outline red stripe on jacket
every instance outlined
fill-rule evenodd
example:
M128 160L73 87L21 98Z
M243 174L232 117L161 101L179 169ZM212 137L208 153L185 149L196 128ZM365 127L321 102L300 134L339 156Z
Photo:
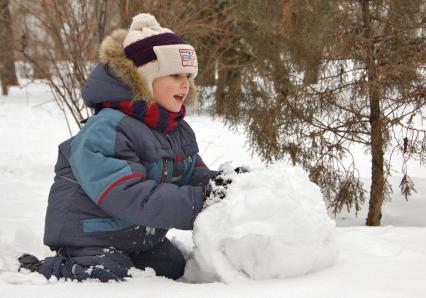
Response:
M195 165L195 168L207 168L207 167L203 161L198 159Z
M183 161L185 158L185 156L177 156L175 159L175 163L177 163Z
M98 201L98 205L101 205L105 198L108 193L115 187L125 181L129 179L135 178L139 178L144 179L145 177L145 175L141 174L132 174L134 175L130 175L123 177L116 181L111 184L103 193Z

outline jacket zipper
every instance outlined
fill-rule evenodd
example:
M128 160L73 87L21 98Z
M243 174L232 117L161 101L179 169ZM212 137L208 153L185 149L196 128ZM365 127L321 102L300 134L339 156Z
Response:
M163 159L162 173L160 181L160 183L166 182L165 181L168 174L168 161L166 158L164 161Z
M165 182L168 174L168 161L166 158L163 163L162 176L160 182L161 183ZM170 137L166 132L165 135L165 136L168 142L171 147L173 149Z

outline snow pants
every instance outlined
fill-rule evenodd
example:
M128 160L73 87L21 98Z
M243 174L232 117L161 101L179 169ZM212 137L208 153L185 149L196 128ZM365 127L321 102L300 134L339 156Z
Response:
M130 253L123 252L112 248L86 247L82 248L62 248L58 250L56 256L46 258L38 271L49 279L52 275L58 278L65 278L74 279L79 281L90 278L98 279L104 282L111 280L121 281L125 277L129 277L128 270L133 266L139 269L144 269L147 267L154 269L157 275L167 277L173 279L177 279L183 275L186 262L181 252L165 237L164 241L154 247L150 250L142 252Z

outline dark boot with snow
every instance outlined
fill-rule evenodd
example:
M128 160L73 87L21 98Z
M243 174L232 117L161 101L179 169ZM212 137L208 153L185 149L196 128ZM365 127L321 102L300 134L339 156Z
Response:
M20 257L18 259L20 266L18 270L19 271L23 268L28 270L32 272L38 272L38 270L41 266L43 263L43 262L38 260L35 256L28 254L25 253Z
M133 264L128 254L113 248L91 247L73 248L61 247L55 256L47 257L44 260L38 271L48 279L54 276L59 279L62 278L80 281L91 278L106 282L112 280L121 281L130 276L127 271L133 266Z

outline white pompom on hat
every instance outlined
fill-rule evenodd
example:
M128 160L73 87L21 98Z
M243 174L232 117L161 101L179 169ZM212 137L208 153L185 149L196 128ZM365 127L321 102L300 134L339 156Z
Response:
M140 13L132 18L132 23L129 30L132 31L139 30L143 30L145 26L146 27L160 27L160 25L154 16L148 13Z
M180 37L169 29L161 27L153 15L146 13L142 13L133 17L129 31L123 43L126 56L133 62L147 83L152 96L152 82L157 78L177 73L186 73L190 74L192 78L196 77L198 70L198 64L195 49Z

